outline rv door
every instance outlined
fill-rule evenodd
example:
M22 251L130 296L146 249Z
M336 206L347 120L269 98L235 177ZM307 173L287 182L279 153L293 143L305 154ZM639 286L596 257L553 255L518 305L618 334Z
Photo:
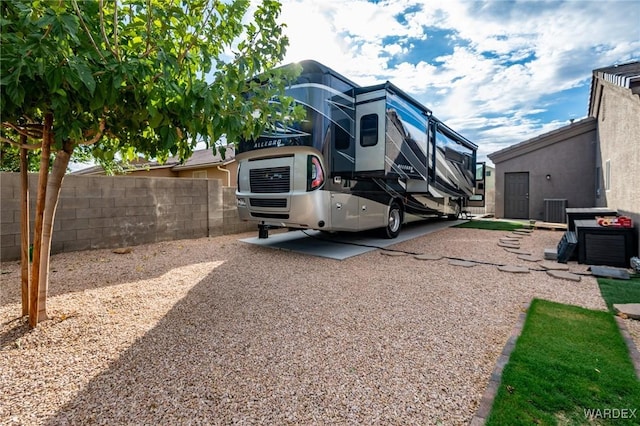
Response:
M355 122L356 126L355 139L355 172L377 172L384 173L385 159L386 92L383 88L370 92L362 93L356 96L356 105Z

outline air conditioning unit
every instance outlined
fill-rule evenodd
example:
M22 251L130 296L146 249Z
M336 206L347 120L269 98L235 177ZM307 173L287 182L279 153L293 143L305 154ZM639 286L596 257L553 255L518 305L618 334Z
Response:
M544 221L552 223L566 223L566 217L567 199L544 199Z

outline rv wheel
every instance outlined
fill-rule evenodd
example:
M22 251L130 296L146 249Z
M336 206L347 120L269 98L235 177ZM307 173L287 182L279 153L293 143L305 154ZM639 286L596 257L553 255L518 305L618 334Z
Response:
M394 201L391 204L389 208L388 218L386 227L384 229L384 237L391 239L395 238L399 235L401 227L403 214L402 209L399 204Z

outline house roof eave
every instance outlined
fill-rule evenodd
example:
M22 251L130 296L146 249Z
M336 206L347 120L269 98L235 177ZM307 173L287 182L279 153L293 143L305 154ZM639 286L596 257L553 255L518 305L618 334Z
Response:
M495 164L506 161L519 156L535 151L576 136L595 130L597 121L594 117L588 117L571 124L528 140L516 144L490 154L487 157Z
M220 166L225 166L234 162L236 159L229 159L231 160L206 163L202 163L190 165L189 164L175 165L171 169L175 171L185 171L197 169L203 169L215 167Z

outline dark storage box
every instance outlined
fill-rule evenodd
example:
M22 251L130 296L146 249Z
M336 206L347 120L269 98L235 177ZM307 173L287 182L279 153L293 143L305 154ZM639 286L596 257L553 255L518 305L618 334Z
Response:
M607 227L598 225L595 220L575 220L575 227L577 236L578 262L582 264L614 266L617 267L629 267L631 257L636 255L635 251L634 228L629 228L615 227L611 226Z
M560 263L567 263L567 261L572 260L575 256L574 257L575 248L577 244L577 239L575 233L576 232L566 231L563 236L557 247L557 261Z
M599 216L617 216L617 211L608 208L600 207L596 207L592 208L565 208L567 219L568 231L575 231L575 220L593 220Z

